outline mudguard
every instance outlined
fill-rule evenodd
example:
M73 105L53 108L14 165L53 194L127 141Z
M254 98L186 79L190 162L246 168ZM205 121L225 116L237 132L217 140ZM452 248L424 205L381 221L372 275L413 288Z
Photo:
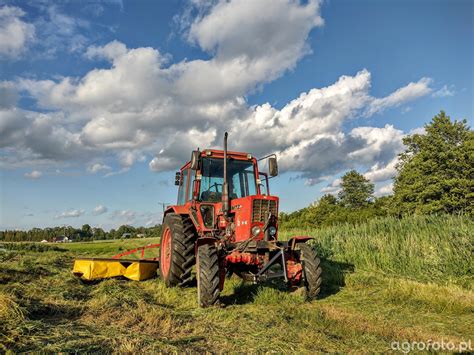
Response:
M304 243L308 241L308 240L312 240L315 238L308 236L293 236L295 237L291 237L288 241L288 245L292 251L293 249L294 251L296 244L300 243Z

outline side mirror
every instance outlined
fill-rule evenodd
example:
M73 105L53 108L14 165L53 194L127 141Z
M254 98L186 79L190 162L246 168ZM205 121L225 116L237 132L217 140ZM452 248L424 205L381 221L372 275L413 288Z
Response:
M268 161L269 173L270 176L273 177L278 175L278 169L277 158L275 157L270 157Z
M180 186L181 184L181 172L176 172L175 177L175 184L176 186Z
M199 150L194 150L196 151L192 151L192 153L190 165L190 169L193 170L198 170L199 166L200 152Z

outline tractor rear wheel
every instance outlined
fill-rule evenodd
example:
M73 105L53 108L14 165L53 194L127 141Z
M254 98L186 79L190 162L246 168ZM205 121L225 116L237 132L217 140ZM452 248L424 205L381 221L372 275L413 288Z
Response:
M320 265L320 260L317 256L316 251L308 244L303 243L298 245L300 252L300 259L303 265L303 280L304 286L306 293L306 298L309 300L315 299L320 292L322 280L322 269Z
M192 280L192 268L195 263L195 256L194 245L196 238L195 228L190 218L185 216L181 216L177 214L171 213L166 215L163 225L160 249L160 275L167 287L178 286L186 286L190 284Z
M197 258L197 281L198 303L200 307L207 307L216 304L219 298L220 291L219 284L220 280L219 267L219 263L217 249L214 245L209 244L205 244L198 247Z

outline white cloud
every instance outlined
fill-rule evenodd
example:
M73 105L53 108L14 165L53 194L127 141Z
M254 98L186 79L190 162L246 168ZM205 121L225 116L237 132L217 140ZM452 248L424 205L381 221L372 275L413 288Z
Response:
M83 215L85 211L82 208L81 210L75 209L71 209L73 210L69 210L56 215L54 218L56 219L69 218L75 218L79 217Z
M393 193L393 187L394 187L393 183L389 183L389 184L384 185L375 191L375 196L377 196L377 197L389 195Z
M454 96L455 92L453 88L449 89L447 85L444 85L442 88L436 91L432 94L432 97L438 98L445 97L449 97Z
M113 169L109 166L105 164L97 163L93 163L87 167L87 171L92 174L94 174L98 173L102 171L109 171Z
M422 135L426 133L426 131L424 127L418 127L413 129L408 132L408 135L418 134Z
M376 182L385 181L394 178L397 174L396 166L398 162L398 157L394 157L387 165L383 165L378 162L371 167L370 170L363 174L365 177L375 183Z
M338 179L333 180L330 184L323 188L321 190L322 193L336 194L341 190L341 186L340 185L342 181L339 177Z
M57 5L47 5L43 6L39 5L39 11L42 15L36 19L35 24L37 35L40 40L36 45L36 49L43 58L48 58L55 57L59 52L76 53L83 51L89 41L87 37L91 26L90 22L77 16L72 17L61 11L61 6Z
M35 170L32 171L28 173L25 173L24 176L25 178L34 180L38 179L42 176L42 172Z
M93 214L97 216L106 213L108 211L107 207L102 205L97 205L93 210Z
M4 57L17 59L20 54L24 52L29 42L31 42L35 37L35 26L22 20L25 14L23 10L17 7L11 6L2 6L0 9L0 57Z
M126 54L127 50L126 46L122 43L116 40L115 40L102 47L98 46L92 46L87 49L85 56L90 59L99 58L103 58L112 61L116 58L118 58Z
M424 77L417 82L412 82L405 86L397 90L391 94L386 97L382 98L374 99L369 106L367 110L367 115L369 116L383 111L390 107L396 107L408 102L429 94L432 90L430 87L433 81L431 78Z
M243 0L234 0L232 1L220 1L202 16L195 19L189 28L188 39L196 43L204 50L214 55L211 61L195 61L182 68L183 74L178 83L179 89L189 94L200 88L200 99L217 99L241 95L258 85L272 80L279 76L286 70L294 67L298 60L309 51L306 41L310 31L314 28L324 24L320 14L320 1L311 0L303 6L299 1L277 0L247 1Z

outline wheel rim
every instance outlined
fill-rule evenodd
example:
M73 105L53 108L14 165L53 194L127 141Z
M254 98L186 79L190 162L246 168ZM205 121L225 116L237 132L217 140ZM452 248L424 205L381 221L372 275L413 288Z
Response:
M163 234L163 236L161 242L160 268L161 268L162 273L163 277L167 277L170 269L171 257L171 230L168 228L166 228Z

